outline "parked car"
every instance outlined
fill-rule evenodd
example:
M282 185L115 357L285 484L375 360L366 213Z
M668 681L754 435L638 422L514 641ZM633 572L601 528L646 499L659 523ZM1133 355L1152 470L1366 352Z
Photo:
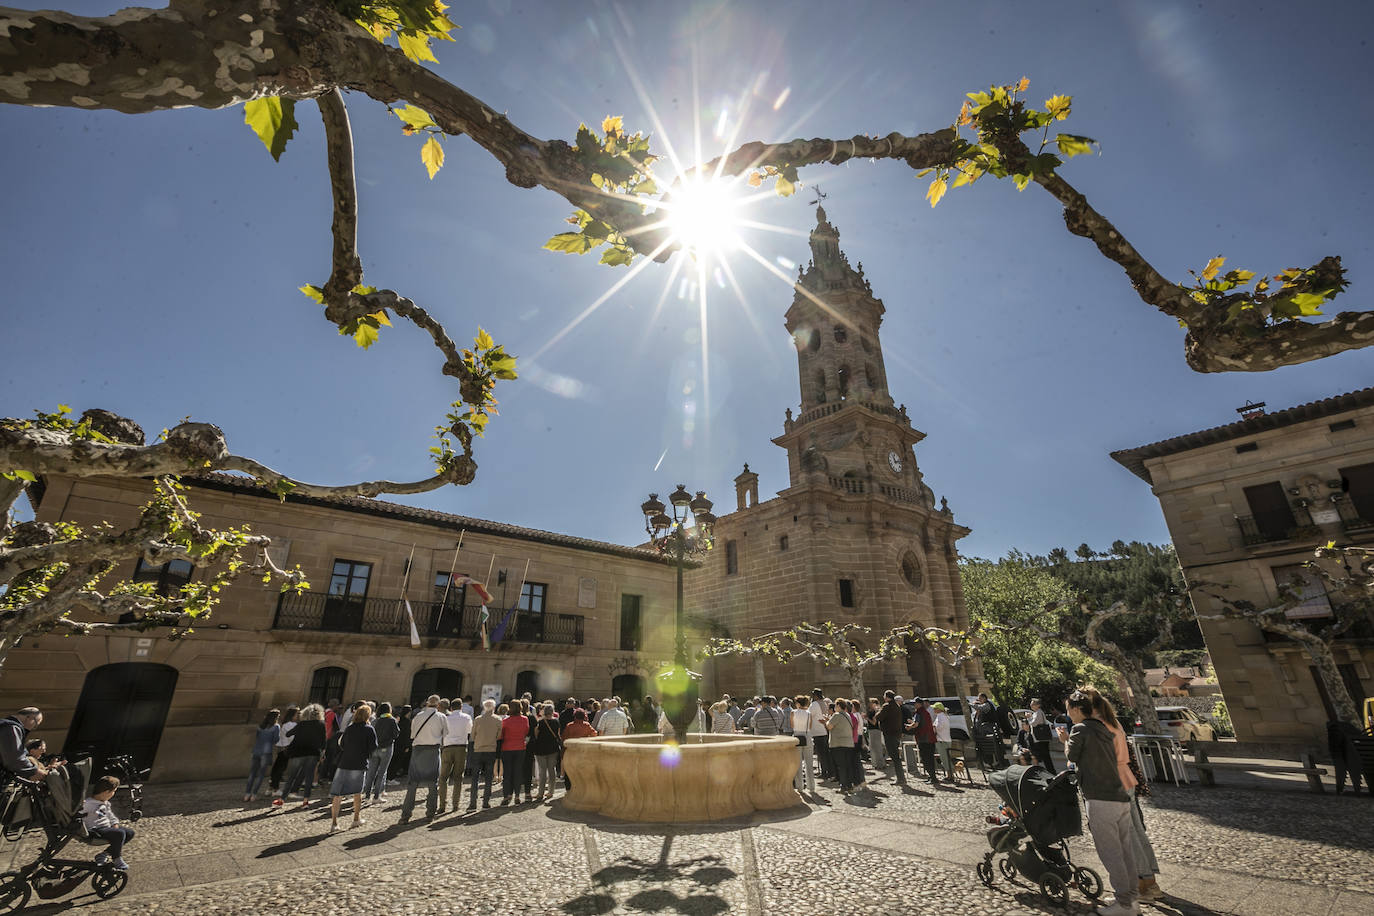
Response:
M1154 710L1162 726L1166 729L1166 733L1173 735L1184 745L1196 740L1209 741L1215 740L1214 728L1209 723L1188 707L1178 706L1158 707Z
M937 702L944 703L946 715L949 716L951 739L961 741L969 739L969 731L965 716L965 704L956 697L926 697L928 706ZM904 704L904 713L908 719L914 712L914 701L908 699Z

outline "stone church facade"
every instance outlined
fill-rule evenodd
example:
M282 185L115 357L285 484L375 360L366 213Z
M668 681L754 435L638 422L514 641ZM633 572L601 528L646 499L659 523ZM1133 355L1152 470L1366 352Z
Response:
M800 412L786 410L782 434L771 440L788 455L788 484L774 498L759 502L759 476L747 467L735 480L736 510L717 520L715 548L687 579L687 607L703 618L708 631L744 640L802 621L856 623L872 628L872 642L890 628L913 621L957 630L968 625L957 563L956 541L969 533L941 500L939 508L917 465L914 448L924 437L889 393L880 335L884 306L863 274L839 248L839 233L819 207L816 226L810 234L811 261L799 274L785 322L797 348ZM910 655L869 668L863 676L870 695L890 686L905 694L951 695L956 692L949 674L926 650L918 647ZM799 659L782 666L769 660L763 665L766 691L781 696L823 686L831 696L851 693L846 673ZM706 662L708 692L753 693L756 689L754 660L726 657ZM969 683L981 683L982 673L976 659L964 671Z

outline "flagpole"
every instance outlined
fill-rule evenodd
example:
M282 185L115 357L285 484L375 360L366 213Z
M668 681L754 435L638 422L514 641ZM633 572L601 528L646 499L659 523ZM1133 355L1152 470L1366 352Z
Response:
M437 614L435 623L436 629L445 609L447 597L451 588L454 571L456 570L456 563L465 533L465 528L460 530L460 534L451 565L440 607ZM460 627L461 625L461 608L460 610Z
M405 609L410 624L411 642L412 648L419 648L418 631L414 623L413 613L406 595L411 571L413 567L413 561L416 545L413 541L411 551L406 563L401 592L402 605Z
M489 615L484 601L482 608L482 614L479 618L479 633L483 646L484 651L490 651L490 644L487 631L487 618ZM489 565L489 570L485 581L490 581L491 573L494 567L495 556L493 552ZM482 584L485 589L485 582Z

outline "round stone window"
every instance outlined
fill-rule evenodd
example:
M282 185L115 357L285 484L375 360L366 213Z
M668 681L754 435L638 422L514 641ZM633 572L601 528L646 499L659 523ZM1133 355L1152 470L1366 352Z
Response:
M902 558L900 566L902 578L914 589L921 590L924 581L923 572L919 561L913 552L907 551Z

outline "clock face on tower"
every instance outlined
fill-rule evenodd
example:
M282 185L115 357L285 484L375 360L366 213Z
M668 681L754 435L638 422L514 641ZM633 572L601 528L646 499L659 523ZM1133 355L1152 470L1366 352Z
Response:
M897 451L889 451L887 458L889 466L894 473L900 474L902 470L902 457Z

